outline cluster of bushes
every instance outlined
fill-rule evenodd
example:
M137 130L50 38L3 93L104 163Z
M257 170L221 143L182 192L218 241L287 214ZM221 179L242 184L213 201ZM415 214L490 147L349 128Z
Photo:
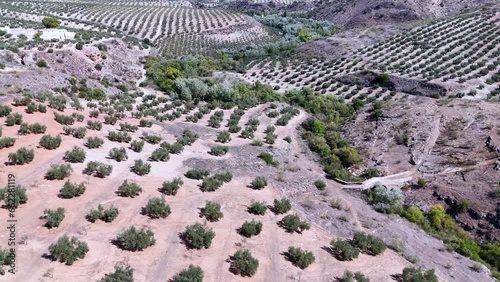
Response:
M223 184L224 183L230 182L232 179L232 174L229 172L220 172L222 173L217 173L212 176L208 176L204 178L202 183L200 186L201 191L206 192L211 192L215 191L220 188Z
M222 213L220 204L214 202L208 201L207 200L204 207L200 209L200 216L205 217L208 221L212 222L216 222L217 221L223 217L223 213Z
M331 243L332 249L332 253L340 260L350 260L354 259L358 257L360 251L371 255L375 256L382 253L386 248L386 244L380 239L372 235L361 232L356 232L352 241L351 242L344 240L332 240Z
M69 199L80 196L85 192L86 188L84 183L83 182L78 184L77 183L73 183L68 180L67 180L62 187L59 192L59 196L62 198Z
M139 127L152 127L152 121L143 119L142 118L139 122Z
M20 147L16 152L9 153L8 158L10 163L17 165L21 165L29 163L34 160L34 150L32 149L28 149L24 147Z
M295 214L293 215L286 215L279 223L280 226L284 228L287 232L293 233L296 232L301 233L305 230L309 230L310 229L310 225L306 222L301 220L299 216Z
M85 127L79 127L77 128L65 126L63 129L65 134L67 135L71 135L76 138L79 139L83 139L85 136L87 131Z
M164 162L169 160L170 157L169 150L165 148L161 147L156 149L155 149L149 159L152 161L160 161Z
M274 200L273 205L273 209L272 211L276 214L284 214L291 210L292 206L291 207L291 202L287 199L285 198L280 200L276 199Z
M208 121L209 126L215 128L219 128L221 123L223 119L224 114L225 113L221 110L214 112L214 116L213 114Z
M231 136L229 132L227 131L220 131L216 138L216 141L222 143L226 143L231 141Z
M301 269L305 269L315 261L315 257L312 252L302 250L301 248L295 247L290 246L285 254L286 258L296 266L300 268Z
M124 182L119 186L118 191L118 195L119 195L123 197L132 197L132 198L139 195L142 191L142 186L141 188L138 184L131 182L129 184L128 180L124 180Z
M53 228L58 227L64 218L65 216L65 212L64 208L58 208L55 210L45 209L44 212L44 217L46 221L45 226L50 229Z
M16 185L13 189L13 191L8 191L13 188L7 186L2 189L0 189L0 200L3 200L6 206L15 208L19 207L19 205L24 204L27 202L28 198L26 193L26 189L24 188L20 185ZM13 202L10 198L9 201L6 200L9 195L9 194L14 196L14 200Z
M58 239L57 243L51 244L48 249L52 260L57 260L68 265L72 265L76 260L84 258L86 254L89 250L87 243L79 240L75 237L68 238L65 234L64 236Z
M235 274L240 275L244 277L247 276L251 277L256 273L259 265L259 261L252 256L251 252L247 249L240 249L231 256L230 271Z
M128 159L127 153L125 148L113 148L109 151L108 156L108 158L112 159L118 162L124 161Z
M11 114L7 115L5 122L6 126L9 126L18 125L22 124L23 118L23 116L22 115L18 113L13 113L15 114Z
M96 161L92 161L88 163L84 171L85 174L93 175L100 178L103 178L110 175L112 171L112 166Z
M54 112L55 119L59 124L66 125L73 125L75 121L75 118L69 115L57 114L59 113Z
M130 148L135 152L141 152L143 149L145 142L141 140L132 140L134 141L130 142Z
M111 141L122 143L122 142L127 143L129 143L132 139L132 137L126 132L121 132L109 131L108 134L108 139Z
M134 280L133 275L133 271L134 271L131 267L127 265L125 266L118 264L114 266L115 271L111 273L106 273L104 277L96 281L101 282L114 282L118 281L127 282L133 282Z
M118 247L124 250L133 251L142 251L148 247L153 246L156 242L154 237L154 233L150 230L143 229L139 230L133 226L118 234L114 242Z
M80 147L74 146L70 151L66 151L64 157L64 158L67 162L74 163L83 163L86 157L86 154L84 149Z
M93 149L101 147L104 143L104 140L98 137L89 137L87 140L87 142L85 144L86 147L90 149Z
M73 170L70 164L62 164L58 165L56 164L52 164L46 174L46 179L51 180L61 180L69 176Z
M199 223L195 223L197 224L190 225L186 227L185 232L181 233L180 237L184 242L187 247L191 249L196 249L209 248L214 237L215 237L215 233L210 229L205 227Z
M6 148L14 146L14 145L16 141L14 138L8 137L3 137L1 138L0 139L0 149Z
M247 209L249 213L257 215L264 215L267 210L267 206L266 206L265 202L255 202L255 201L251 203L251 204Z
M262 230L263 224L259 221L251 220L253 221L245 221L242 225L238 230L238 233L243 236L249 238L258 235Z
M46 149L51 150L53 150L59 147L62 141L62 138L58 135L54 137L50 135L43 135L39 142L39 145Z
M39 123L29 124L25 123L21 123L18 133L23 135L31 133L36 134L40 134L45 133L46 129L47 129L46 126Z
M146 175L149 174L149 173L151 169L151 164L145 162L140 159L134 161L134 165L131 167L131 171L135 173L140 176Z
M131 132L136 132L138 130L138 126L130 124L125 122L126 123L121 123L119 124L120 128L120 131Z
M214 145L216 146L211 147L210 151L208 152L210 155L217 156L222 156L226 154L228 152L229 148L228 146L218 145Z
M203 271L200 267L192 265L188 265L190 266L188 268L183 270L174 276L171 280L171 282L202 282L203 280L204 275Z
M162 193L166 195L176 195L179 189L184 183L182 179L180 178L175 178L171 181L167 181L163 182L162 187L158 190Z
M102 123L98 121L89 121L91 120L87 121L87 128L91 130L100 131L102 128Z
M119 214L119 209L114 206L113 205L107 209L104 209L104 208L100 203L96 209L91 209L87 215L86 216L87 220L88 220L93 223L99 219L105 222L112 222Z

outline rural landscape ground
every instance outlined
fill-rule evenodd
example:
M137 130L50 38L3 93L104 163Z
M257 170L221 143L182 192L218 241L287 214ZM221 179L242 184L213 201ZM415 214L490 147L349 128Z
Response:
M500 270L500 4L494 0L432 1L365 0L347 1L258 0L238 1L74 0L4 0L0 2L0 275L0 281L351 281L454 282L499 281Z

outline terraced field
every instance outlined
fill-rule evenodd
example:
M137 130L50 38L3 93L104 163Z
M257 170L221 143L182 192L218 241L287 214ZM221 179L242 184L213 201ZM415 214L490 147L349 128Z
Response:
M89 1L62 2L28 1L5 1L0 3L0 12L7 17L36 21L40 21L45 16L52 16L60 18L63 22L63 26L112 32L118 35L124 35L134 37L158 48L160 53L170 55L192 53L207 54L225 48L231 49L250 44L269 41L272 37L265 28L250 17L239 13L213 8L196 8L188 1L107 1L103 2Z
M343 77L360 73L366 70L378 73L382 72L405 79L429 82L446 88L447 92L461 96L467 95L481 97L499 95L498 84L500 80L500 11L490 10L452 18L439 20L422 27L416 28L410 32L395 36L383 42L357 50L347 56L328 61L312 59L306 61L292 60L270 60L254 64L243 77L250 82L259 81L270 84L282 91L296 88L309 87L317 91L340 96L346 99L372 97L389 99L397 93L381 88L366 88L344 82Z

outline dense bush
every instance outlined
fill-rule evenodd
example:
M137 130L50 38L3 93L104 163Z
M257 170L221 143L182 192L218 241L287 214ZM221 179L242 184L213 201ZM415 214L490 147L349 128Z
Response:
M5 117L9 115L12 111L12 108L10 106L6 105L0 105L0 117Z
M142 251L148 247L153 246L156 242L154 237L154 233L150 230L143 229L139 230L133 226L128 229L118 234L114 242L118 247L124 250L133 251Z
M185 176L190 179L202 180L203 179L209 175L209 171L205 169L201 169L195 168L197 169L191 169L185 173Z
M208 221L212 222L216 222L223 217L223 214L221 210L221 205L217 203L209 201L206 201L205 205L204 207L200 209L200 216L205 217Z
M206 192L212 192L217 190L222 186L224 181L214 176L209 176L205 178L204 178L202 183L200 186L201 191Z
M265 202L252 202L250 206L248 208L248 212L257 215L264 215L267 209Z
M94 161L90 161L92 162L87 163L87 166L84 171L85 174L90 174L90 175L94 174L96 176L100 178L103 178L110 175L112 171L112 166L100 162Z
M132 137L126 132L121 132L109 131L108 134L108 139L111 141L122 143L129 143L132 139Z
M127 153L125 148L113 148L109 151L108 156L108 158L112 159L118 162L124 161L128 159Z
M74 124L75 120L72 116L68 116L60 114L59 114L55 112L54 114L55 118L55 120L59 123L63 125L70 125Z
M4 137L0 138L0 149L11 147L15 144L16 140L14 138L8 137Z
M266 162L266 164L274 166L278 166L279 164L278 162L273 160L273 156L270 154L266 152L261 152L259 156L258 157Z
M332 251L336 258L343 261L350 260L357 258L359 255L359 250L355 247L352 246L349 242L341 240L332 240L330 244L331 244L332 248Z
M301 233L305 230L311 229L308 223L304 221L300 220L299 216L295 214L293 215L286 215L279 223L279 225L285 229L286 231L291 233L296 232Z
M50 135L43 135L39 142L39 145L46 149L51 150L55 149L59 147L62 141L62 138L58 135L54 137Z
M71 199L69 198L77 197L81 195L85 192L86 188L84 183L83 182L79 184L70 182L68 179L64 184L62 188L59 192L59 196L62 198Z
M24 188L20 185L16 185L13 189L13 192L8 190L13 188L7 186L2 189L0 189L0 200L4 200L4 205L9 208L16 208L20 206L18 205L24 204L27 202L28 198L26 193L26 189ZM12 196L8 195L13 195L13 197Z
M439 281L436 275L435 274L434 269L429 270L425 270L411 266L403 269L402 280L404 282L419 282L423 281L428 282L437 282Z
M71 239L64 235L64 236L58 239L57 243L50 245L48 249L52 260L57 260L68 265L72 265L76 260L84 258L86 254L89 250L87 243L79 240L75 237L71 237Z
M74 146L70 151L66 151L64 157L64 158L67 162L74 163L82 163L84 162L86 158L86 154L84 149L80 147Z
M230 147L220 145L216 145L216 146L211 147L210 151L208 152L210 155L217 156L222 156L226 154L228 152L229 148Z
M151 169L151 164L145 162L140 159L134 161L134 165L131 167L131 171L135 173L140 176L146 175L149 174L149 173Z
M94 209L90 210L86 217L90 222L94 222L98 220L99 219L108 223L113 221L119 214L119 209L114 206L113 205L107 209L105 209L99 204L97 208L98 209Z
M8 114L10 115L6 116L6 120L5 122L6 126L9 126L18 125L22 124L23 118L23 116L22 115L18 113L13 113L15 114Z
M287 199L280 199L282 200L275 199L274 202L273 208L273 212L276 214L282 214L286 213L291 210L292 207L290 201Z
M98 137L89 137L86 142L85 145L87 148L92 149L101 147L104 143L104 140Z
M123 197L132 197L132 198L139 195L142 191L142 189L138 184L131 182L129 184L128 180L124 180L124 182L119 186L118 191L118 195L122 196Z
M44 212L44 217L46 220L45 227L50 228L58 227L64 218L65 216L65 212L64 208L58 208L55 210L45 209Z
M312 252L308 251L303 251L302 249L290 246L285 254L285 255L289 261L290 261L296 266L302 269L306 268L315 261L315 257Z
M150 157L150 161L160 161L164 162L169 160L170 157L168 149L162 148L161 147L156 149L155 149Z
M25 147L21 147L15 152L9 153L8 157L9 161L10 162L17 165L21 165L29 163L34 159L34 150L32 149L26 149Z
M139 122L139 127L152 127L152 121L143 119L142 118Z
M210 229L205 227L199 223L187 226L184 232L180 236L188 248L202 249L203 248L209 248L214 237L215 237L215 233Z
M169 205L166 203L164 198L155 197L155 198L150 199L147 204L143 209L143 214L147 215L151 218L153 219L162 218L166 218L171 213L171 209Z
M241 249L236 251L231 258L230 271L238 275L245 276L251 276L255 275L259 265L259 261L252 256L251 252L247 249Z
M124 266L116 264L114 268L116 270L112 273L106 273L104 277L99 280L96 281L99 282L133 282L134 280L133 276L133 272L134 270L128 265Z
M231 136L229 132L227 131L221 131L217 136L216 140L217 142L226 143L231 141Z
M61 180L65 178L70 176L70 175L73 170L70 164L59 164L61 165L52 164L46 174L46 179L53 180L58 179L56 180Z
M318 190L322 191L323 190L326 188L326 184L325 181L324 181L320 179L318 181L317 179L314 183L314 184Z
M204 275L203 271L200 267L192 265L188 265L190 266L188 268L183 270L174 276L171 280L171 282L202 282L203 280Z
M259 235L262 230L262 223L259 221L251 220L253 221L245 221L242 226L238 229L238 233L243 236L249 238L253 236Z
M267 179L265 177L261 176L257 176L251 183L251 187L254 189L260 190L267 186Z
M182 179L180 178L175 178L171 181L167 181L163 182L162 187L158 190L162 193L168 195L176 195L179 189L184 183Z
M138 130L138 126L133 125L125 122L126 123L121 123L119 124L120 128L120 131L132 132L136 132Z
M145 142L141 140L140 141L134 140L130 143L130 148L135 152L141 152L143 149Z
M360 272L357 272L353 273L349 271L346 270L343 275L339 282L355 282L353 281L360 282L369 282L369 279L364 275Z
M386 248L386 244L379 238L372 236L374 235L364 233L362 232L356 232L354 235L353 241L353 245L359 248L362 252L367 253L371 255L377 255L383 252Z
M162 140L161 136L155 135L153 134L143 133L143 138L147 143L154 144L159 144Z

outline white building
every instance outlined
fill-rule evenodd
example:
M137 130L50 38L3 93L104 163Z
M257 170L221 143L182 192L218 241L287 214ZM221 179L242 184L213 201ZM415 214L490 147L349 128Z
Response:
M49 40L49 41L54 39L58 40L73 39L75 38L75 32L69 32L65 29L45 29L41 30L42 34L41 34L40 38L44 40Z

